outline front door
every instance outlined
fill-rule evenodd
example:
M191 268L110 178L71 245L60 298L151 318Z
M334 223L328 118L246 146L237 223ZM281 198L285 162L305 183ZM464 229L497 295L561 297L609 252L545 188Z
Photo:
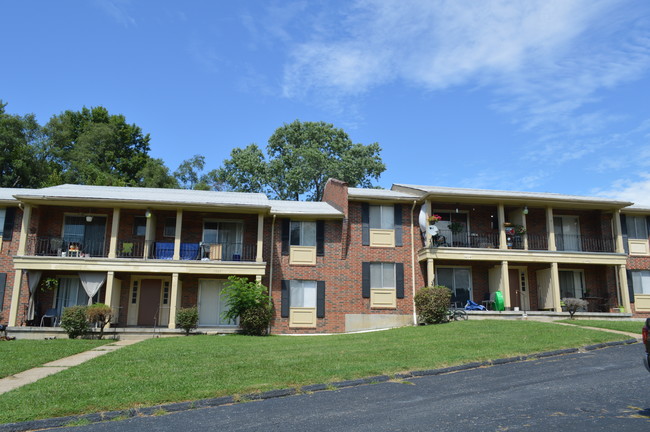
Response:
M225 280L201 280L199 284L199 297L198 301L199 315L199 326L212 326L233 325L233 323L224 319L223 316L227 309L226 301L221 295Z
M154 326L159 324L160 319L159 315L161 287L161 281L144 279L141 282L139 305L138 312L138 326Z

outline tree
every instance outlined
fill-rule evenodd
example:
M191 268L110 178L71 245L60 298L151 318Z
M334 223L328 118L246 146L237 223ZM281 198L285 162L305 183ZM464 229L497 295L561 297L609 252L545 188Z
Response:
M105 107L84 108L80 111L67 111L52 117L45 127L46 143L45 149L48 160L52 163L49 184L67 183L96 185L141 186L148 182L156 184L174 184L159 162L153 161L149 155L150 134L143 134L141 128L134 124L127 124L124 115L110 115ZM147 173L156 175L153 181L142 176Z
M0 187L40 187L47 174L47 167L39 149L40 141L42 137L42 129L36 120L33 114L22 116L6 114L5 109L7 104L0 101Z
M258 145L252 144L243 149L235 147L230 156L214 174L216 180L229 190L244 192L262 192L279 199L299 200L302 195L309 200L321 200L326 181L331 177L345 181L354 187L372 187L372 179L378 179L385 168L380 156L381 149L378 143L366 145L353 143L344 131L324 122L301 122L297 120L277 129L269 139L267 149L268 161Z

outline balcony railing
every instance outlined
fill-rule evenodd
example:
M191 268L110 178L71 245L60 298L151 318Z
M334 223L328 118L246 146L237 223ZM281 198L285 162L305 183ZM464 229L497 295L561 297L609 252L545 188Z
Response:
M27 255L46 256L71 257L105 257L108 255L107 250L107 241L92 241L70 240L58 237L43 236L45 237L31 237L28 239L27 250Z
M443 229L439 231L438 235L432 238L432 247L456 247L479 248L499 248L499 233L489 232L475 232L469 233L465 232L455 233L450 230Z
M573 251L596 252L614 252L615 248L613 238L605 238L593 236L569 235L555 234L556 248L559 251Z
M257 249L256 245L237 243L217 243L202 242L198 243L181 243L180 248L180 260L221 261L255 261ZM164 259L169 260L173 259L174 251L174 242L152 242L149 248L149 258L154 259Z
M432 237L431 247L444 247L479 248L499 249L499 232L475 232L469 233L465 232L455 233L449 230L444 229L439 231L437 236ZM604 238L596 236L564 235L555 235L556 243L556 250L561 251L608 252L614 252L614 242L612 238ZM544 233L540 234L530 234L506 236L506 248L524 250L526 239L528 244L528 250L548 250L548 235Z

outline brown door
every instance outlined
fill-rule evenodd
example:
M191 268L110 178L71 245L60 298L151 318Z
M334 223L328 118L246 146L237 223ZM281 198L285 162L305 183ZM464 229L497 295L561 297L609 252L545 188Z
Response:
M147 279L141 281L141 288L138 312L138 326L153 326L158 324L160 320L159 314L161 282L160 280L145 280Z
M520 299L520 291L519 270L515 269L509 269L508 273L509 277L510 300L512 308L516 307L521 308Z

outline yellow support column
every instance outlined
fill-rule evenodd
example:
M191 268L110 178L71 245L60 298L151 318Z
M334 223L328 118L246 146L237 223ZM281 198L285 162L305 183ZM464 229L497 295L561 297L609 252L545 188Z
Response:
M180 298L179 295L179 273L173 273L172 276L171 289L169 305L170 305L169 319L168 328L172 329L176 328L176 324L175 320Z
M556 243L554 227L553 213L553 209L551 207L547 207L546 210L547 225L548 241L548 251L557 251ZM557 263L556 266L557 268Z
M558 263L554 262L551 265L551 287L554 307L556 312L562 312L561 299L560 287L559 280L559 276Z
M619 265L617 271L618 269L618 282L620 294L621 301L623 306L626 313L631 313L631 307L628 286L627 282L626 265Z
M434 260L432 259L427 259L427 286L434 286L435 284L435 273Z
M264 220L264 216L261 212L258 216L257 240L256 262L263 262L263 240Z
M104 303L110 307L111 307L113 314L117 313L118 309L114 308L113 305L115 297L114 288L114 272L110 270L107 274L106 284L105 291L105 299ZM110 321L106 326L106 328L110 328ZM113 321L113 319L110 320ZM110 252L109 255L110 257Z
M11 300L11 305L10 309L8 325L11 326L16 326L18 310L20 305L19 298L20 300L20 289L22 281L22 270L16 270L14 273L14 281Z
M501 261L501 291L503 295L504 301L504 306L506 310L511 309L511 305L510 290L509 280L508 261Z
M173 260L180 260L181 238L182 221L183 213L183 209L177 209L176 219L175 236Z
M499 233L499 249L507 249L507 241L505 228L504 224L505 220L505 211L503 203L498 203L498 211Z
M615 253L624 253L624 247L622 235L622 229L620 217L620 210L616 210L613 214L613 227L615 242Z
M113 213L112 225L111 230L111 236L109 245L109 249L108 258L116 258L116 254L118 237L120 217L120 208L114 208Z

